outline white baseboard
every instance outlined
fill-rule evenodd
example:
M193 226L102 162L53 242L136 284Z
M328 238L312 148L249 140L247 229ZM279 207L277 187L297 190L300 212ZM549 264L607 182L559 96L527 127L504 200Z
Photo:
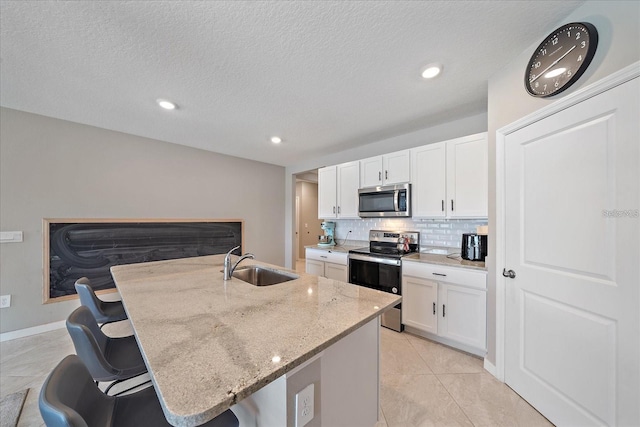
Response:
M485 358L484 361L484 369L490 373L492 375L497 378L497 371L496 367Z
M2 342L34 335L55 330L65 328L66 324L65 320L55 322L28 328L2 333L0 335L0 342Z

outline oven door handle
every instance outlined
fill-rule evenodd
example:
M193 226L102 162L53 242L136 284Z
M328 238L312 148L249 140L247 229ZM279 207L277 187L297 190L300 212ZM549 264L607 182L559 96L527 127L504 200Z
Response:
M378 263L397 266L401 266L401 260L383 258L372 256L363 255L355 254L349 254L348 257L350 259L361 261Z

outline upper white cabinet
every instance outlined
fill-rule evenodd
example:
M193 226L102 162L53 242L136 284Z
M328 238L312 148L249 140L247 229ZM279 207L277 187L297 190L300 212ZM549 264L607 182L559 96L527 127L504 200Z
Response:
M488 217L488 146L487 133L456 139L447 142L447 191L447 201L448 217L453 218L465 218Z
M446 142L432 144L421 147L415 148L411 154L412 189L413 217L442 218L446 217L446 209L445 205L446 195Z
M320 168L318 171L318 218L322 219L327 218L335 218L337 213L337 166L330 166L328 167Z
M318 169L318 217L322 219L339 218L358 218L358 190L360 185L359 166L359 162L356 161Z
M413 216L424 218L486 218L488 214L488 149L487 134L483 133L411 149L411 176L413 199Z
M361 188L371 187L385 185L391 185L409 182L411 178L410 170L411 166L410 162L411 150L405 150L384 155L368 158L360 161L360 184Z

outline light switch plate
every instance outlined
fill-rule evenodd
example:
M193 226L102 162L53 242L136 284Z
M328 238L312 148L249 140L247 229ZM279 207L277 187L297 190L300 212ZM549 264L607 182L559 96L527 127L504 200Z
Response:
M0 242L3 243L13 243L22 242L23 240L23 235L22 231L10 231L8 232L0 232Z
M295 427L303 427L314 418L314 384L312 383L299 392L295 396L296 404Z
M11 303L11 296L10 294L8 295L4 295L0 296L0 308L6 308L10 307Z

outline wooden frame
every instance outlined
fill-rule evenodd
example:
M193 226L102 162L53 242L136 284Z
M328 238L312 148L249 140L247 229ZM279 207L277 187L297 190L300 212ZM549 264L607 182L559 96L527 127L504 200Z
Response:
M83 265L75 266L68 260L99 260L100 275L105 282L105 270L113 265L162 260L225 253L235 245L240 245L244 249L244 221L240 219L181 219L119 218L115 219L105 218L43 218L43 303L60 302L79 298L70 284L83 275L91 278L91 268L97 271L97 267ZM95 257L80 257L75 251L60 247L61 239L64 235L64 242L68 242L67 235L75 228L82 229L82 225L86 225L88 229L75 232L80 233L98 232L103 244L111 245L102 249L90 239L84 241L89 243L84 252L95 252ZM150 244L153 240L153 234L161 232L162 228L179 227L179 223L195 227L187 233L177 235L180 242L173 245L163 245L161 249ZM124 229L135 234L137 228L148 229L148 237L145 231L129 238L137 238L134 246L114 241ZM201 233L226 233L226 235L212 236L212 244L208 245L201 242L202 238ZM96 294L115 292L115 285L103 282ZM60 290L57 286L61 283L60 276L65 276L66 289ZM57 243L51 244L52 230ZM95 224L98 231L92 229L91 224ZM136 251L145 253L145 255L136 254ZM52 269L52 262L58 266ZM59 257L64 252L67 256ZM108 250L108 255L103 254Z

